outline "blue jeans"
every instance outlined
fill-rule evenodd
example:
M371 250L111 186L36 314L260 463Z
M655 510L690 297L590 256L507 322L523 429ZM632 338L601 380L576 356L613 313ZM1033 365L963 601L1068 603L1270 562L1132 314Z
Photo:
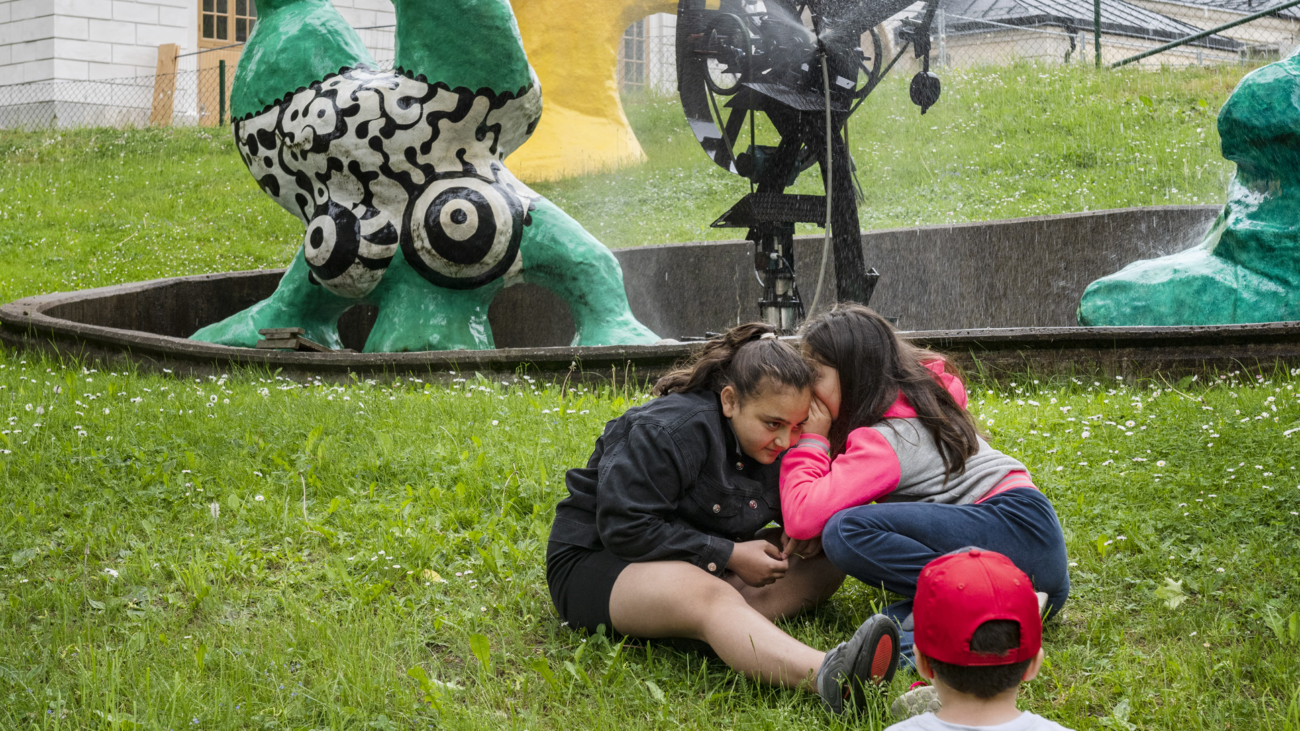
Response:
M873 504L847 509L833 515L822 533L823 550L835 566L869 586L880 587L909 598L888 607L884 612L901 625L911 612L919 573L928 562L947 553L969 546L1002 553L1031 578L1036 591L1047 593L1049 614L1060 610L1069 595L1069 582L1066 551L1061 526L1048 499L1036 488L1014 488L978 504L958 505L912 502Z

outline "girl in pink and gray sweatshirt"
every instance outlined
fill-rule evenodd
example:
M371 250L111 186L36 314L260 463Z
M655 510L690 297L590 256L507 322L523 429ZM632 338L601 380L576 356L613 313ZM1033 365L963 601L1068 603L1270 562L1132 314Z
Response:
M1057 612L1068 596L1069 582L1063 533L1050 503L1033 482L1025 465L988 445L966 410L966 391L954 368L942 356L899 341L890 324L869 308L845 304L811 321L802 333L805 352L819 371L813 404L800 441L783 456L780 487L785 530L793 539L821 539L823 550L837 568L871 586L881 587L906 598L885 610L904 630L903 647L909 644L911 604L920 570L932 559L969 545L1005 554L1047 595L1048 610Z

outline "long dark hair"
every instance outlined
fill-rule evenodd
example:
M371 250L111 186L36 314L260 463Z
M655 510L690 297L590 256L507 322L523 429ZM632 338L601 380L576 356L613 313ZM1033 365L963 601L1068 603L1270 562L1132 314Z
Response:
M652 392L656 396L700 390L720 392L728 385L733 387L742 401L759 393L765 381L799 390L810 388L816 374L801 353L789 344L776 338L774 327L760 322L735 326L720 336L709 340L700 351L687 361L657 381Z
M838 371L841 392L839 412L831 427L829 439L836 454L844 450L849 433L855 429L876 424L901 393L916 411L917 417L933 437L939 448L945 469L945 479L964 470L967 459L979 450L978 431L972 418L924 364L938 360L944 362L944 371L960 377L959 369L943 355L915 347L899 339L888 321L869 308L855 304L841 304L807 323L803 332L803 345L809 357Z

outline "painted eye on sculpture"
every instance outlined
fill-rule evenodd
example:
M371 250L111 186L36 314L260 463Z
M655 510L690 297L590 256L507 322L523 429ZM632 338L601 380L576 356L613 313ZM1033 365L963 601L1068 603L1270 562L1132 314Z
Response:
M456 289L469 289L484 285L504 275L517 258L524 225L525 206L518 196L504 186L471 177L457 177L431 181L412 201L404 218L401 245L405 258L425 279L438 286Z
M307 264L318 280L325 282L336 279L345 273L358 259L361 241L359 220L349 209L330 201L318 206L306 229L304 243L304 251Z

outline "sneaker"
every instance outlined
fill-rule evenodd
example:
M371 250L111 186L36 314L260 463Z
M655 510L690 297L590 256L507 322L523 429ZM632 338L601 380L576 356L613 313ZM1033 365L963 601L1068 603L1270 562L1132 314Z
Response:
M868 687L876 688L888 685L896 670L898 661L898 629L894 622L884 615L878 614L867 619L849 640L828 651L818 672L816 682L817 690L828 710L838 715L849 710L860 711L866 704Z
M922 680L912 684L911 688L894 701L890 707L891 714L900 721L911 717L929 712L938 712L942 707L935 687L927 684Z

